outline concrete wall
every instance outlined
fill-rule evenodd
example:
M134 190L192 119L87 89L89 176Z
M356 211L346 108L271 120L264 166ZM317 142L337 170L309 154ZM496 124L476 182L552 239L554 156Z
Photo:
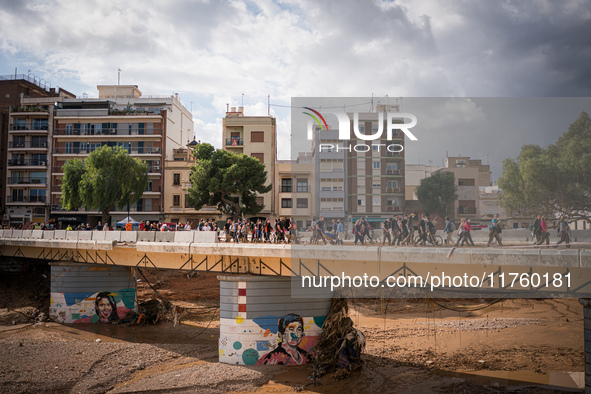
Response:
M123 319L128 311L137 311L136 290L136 283L134 269L128 267L114 266L76 264L70 263L52 263L51 270L51 297L49 313L51 319L60 323L86 323L109 322Z
M220 321L219 360L224 363L245 365L264 364L273 364L294 365L307 363L318 336L322 331L322 326L330 308L331 299L291 299L291 291L290 278L281 278L250 276L219 276L220 282ZM282 350L291 346L298 349L301 358L297 361Z

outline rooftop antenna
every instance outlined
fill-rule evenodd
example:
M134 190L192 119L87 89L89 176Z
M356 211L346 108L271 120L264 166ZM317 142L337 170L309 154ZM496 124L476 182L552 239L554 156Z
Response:
M270 116L270 94L268 94L268 116Z
M118 68L118 81L117 85L120 85L120 75L122 70Z
M373 109L373 102L374 102L373 98L374 94L372 92L371 97L371 107L370 112L374 113L372 112L374 112Z
M242 93L242 101L241 104L242 102L241 106L244 107L244 93Z

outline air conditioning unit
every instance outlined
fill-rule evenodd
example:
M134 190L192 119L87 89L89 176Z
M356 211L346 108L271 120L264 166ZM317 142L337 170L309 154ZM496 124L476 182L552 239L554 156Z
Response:
M109 133L112 134L116 134L117 130L115 129L109 129Z
M39 161L39 166L45 166L46 164L47 163L43 161Z
M47 148L48 144L47 142L42 142L41 145L42 148Z
M159 160L155 160L154 163L155 165L159 165L160 163L160 161Z
M79 154L87 154L87 151L85 150L80 150Z
M153 153L159 153L159 148L155 147L153 149Z
M156 171L160 171L160 166L154 166L154 170Z

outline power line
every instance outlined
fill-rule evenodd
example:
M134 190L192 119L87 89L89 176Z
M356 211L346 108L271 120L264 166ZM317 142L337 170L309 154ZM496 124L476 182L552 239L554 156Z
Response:
M342 108L360 106L365 105L372 104L372 100L367 102L347 105L331 106L322 106L321 108L325 109ZM289 108L304 109L305 107L287 105L275 104L270 103L269 105L272 106L276 107Z

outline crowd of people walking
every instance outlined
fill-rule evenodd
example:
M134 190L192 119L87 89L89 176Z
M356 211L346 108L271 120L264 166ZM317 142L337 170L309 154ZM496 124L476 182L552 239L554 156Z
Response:
M89 231L133 230L146 231L210 231L217 232L220 239L229 242L290 243L308 243L341 244L352 235L354 245L424 246L475 246L471 233L476 229L471 224L469 218L461 217L457 226L452 219L446 216L443 231L443 237L438 236L435 224L428 215L422 214L419 220L416 212L386 218L379 228L373 228L371 223L363 216L352 224L351 233L347 234L345 223L338 218L326 223L325 217L312 218L310 226L303 229L311 233L309 240L298 236L297 222L289 217L281 217L273 220L264 218L246 219L229 219L219 228L216 219L202 219L197 222L166 223L158 221L127 222L118 228L113 228L107 223L100 221L94 227L89 224L66 225L66 230ZM550 229L546 216L538 215L530 225L534 245L550 245ZM498 213L490 222L487 247L496 244L503 247L501 234L503 230ZM570 227L566 216L562 216L556 224L559 240L557 244L565 244L570 247ZM56 228L53 223L32 223L20 229L32 229L51 230Z

